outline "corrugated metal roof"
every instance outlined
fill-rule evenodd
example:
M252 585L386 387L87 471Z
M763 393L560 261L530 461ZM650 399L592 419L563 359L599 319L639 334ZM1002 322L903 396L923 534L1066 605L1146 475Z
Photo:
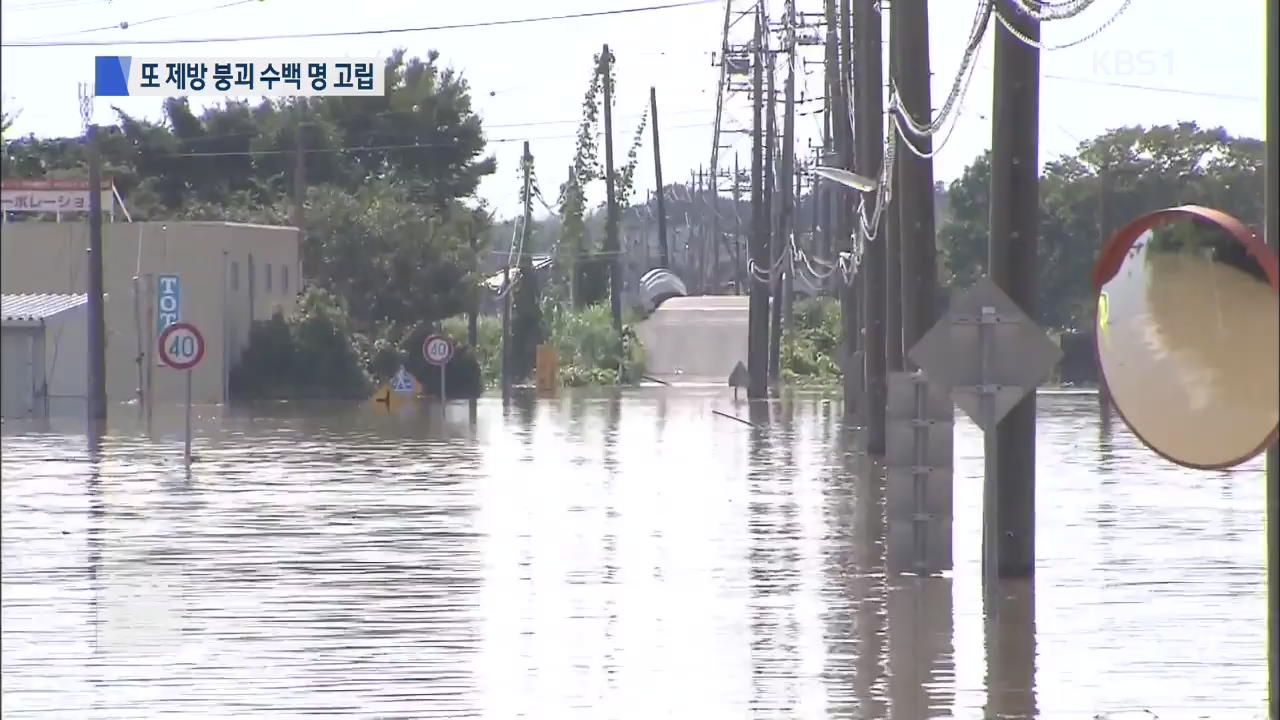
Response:
M0 299L0 316L6 322L36 322L51 317L64 311L78 307L87 303L87 294L1 294Z

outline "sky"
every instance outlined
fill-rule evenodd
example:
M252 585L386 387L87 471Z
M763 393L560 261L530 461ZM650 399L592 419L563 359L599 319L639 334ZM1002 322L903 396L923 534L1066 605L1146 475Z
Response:
M574 150L574 134L594 55L608 42L616 58L615 154L623 159L653 86L658 97L664 182L681 182L710 161L719 73L711 59L721 45L725 2L595 18L333 38L139 46L130 41L404 28L520 19L665 4L673 0L491 0L469 4L436 0L253 0L3 0L0 4L0 98L7 113L18 113L14 133L64 137L81 133L78 85L92 80L94 55L221 57L384 57L398 47L420 56L433 49L468 80L499 168L478 191L503 217L518 214L520 141L529 140L542 186L550 197L565 175ZM1165 124L1188 120L1257 138L1264 134L1264 3L1260 0L1098 0L1083 16L1042 25L1043 44L1074 46L1041 53L1040 162L1073 152L1079 142L1117 126ZM956 115L955 129L935 157L935 179L951 181L991 143L992 29L978 56L975 74ZM933 105L940 106L957 75L977 0L935 0L929 3ZM821 48L808 48L797 88L802 113L819 106L822 89ZM93 103L94 122L113 123L112 103L134 116L160 120L160 98L104 98ZM727 100L724 127L749 128L750 101L743 93ZM797 118L797 146L802 153L821 136L820 115L806 114ZM636 176L636 200L655 187L648 132ZM723 142L736 148L720 151L724 168L737 152L745 168L751 155L748 136L734 133ZM106 47L9 47L10 42L119 41ZM749 17L731 31L731 43L746 42L751 32ZM822 0L796 0L800 13L822 13ZM783 0L768 1L773 18L783 11ZM197 106L220 102L218 98L193 98ZM750 7L746 0L736 0L734 9Z

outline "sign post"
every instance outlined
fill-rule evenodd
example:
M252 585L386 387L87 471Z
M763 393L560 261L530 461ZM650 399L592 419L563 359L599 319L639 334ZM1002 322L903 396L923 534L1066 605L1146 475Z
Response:
M202 335L195 326L188 323L177 322L170 325L160 335L158 348L161 361L170 368L185 372L184 462L189 466L191 462L192 370L202 360L205 350L205 342Z
M908 358L926 373L929 381L949 390L953 400L990 438L997 425L1022 398L1033 391L1061 358L1061 350L1032 319L987 277L983 277L953 301L945 316L908 352ZM984 587L994 590L1001 545L1007 547L1015 541L1031 543L1031 537L1008 540L998 531L999 489L993 469L993 458L987 457L984 487L983 562ZM1025 481L1034 483L1034 475Z
M439 366L442 404L447 402L446 381L446 368L454 353L454 345L451 339L441 334L431 334L424 341L422 349L424 360L429 364Z

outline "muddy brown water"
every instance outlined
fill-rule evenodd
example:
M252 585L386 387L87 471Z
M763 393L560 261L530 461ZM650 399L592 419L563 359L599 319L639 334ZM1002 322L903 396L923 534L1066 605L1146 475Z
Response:
M197 422L196 463L189 476L180 466L181 442L162 431L151 441L127 417L113 425L93 460L75 425L5 425L3 444L3 717L8 718L694 718L1151 717L1262 718L1266 692L1263 485L1258 461L1232 472L1185 471L1154 457L1118 423L1100 428L1093 396L1043 395L1039 430L1038 573L1035 584L1005 583L997 621L986 622L979 576L981 437L968 420L957 419L955 571L949 578L896 581L883 574L882 481L838 424L838 405L810 396L777 406L762 432L712 414L737 411L726 389L653 388L607 397L570 396L504 408L493 399L389 417L350 407L279 405L227 416L209 408ZM159 412L156 428L182 427L177 417Z

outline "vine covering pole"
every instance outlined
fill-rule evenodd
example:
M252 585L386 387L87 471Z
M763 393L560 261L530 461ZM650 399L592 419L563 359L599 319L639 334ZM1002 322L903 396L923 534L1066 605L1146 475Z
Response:
M603 44L600 62L601 81L603 90L604 141L605 147L605 174L607 205L605 251L610 266L610 304L614 330L621 337L622 328L621 311L621 261L618 234L618 211L615 187L615 177L612 136L612 57L608 44Z

